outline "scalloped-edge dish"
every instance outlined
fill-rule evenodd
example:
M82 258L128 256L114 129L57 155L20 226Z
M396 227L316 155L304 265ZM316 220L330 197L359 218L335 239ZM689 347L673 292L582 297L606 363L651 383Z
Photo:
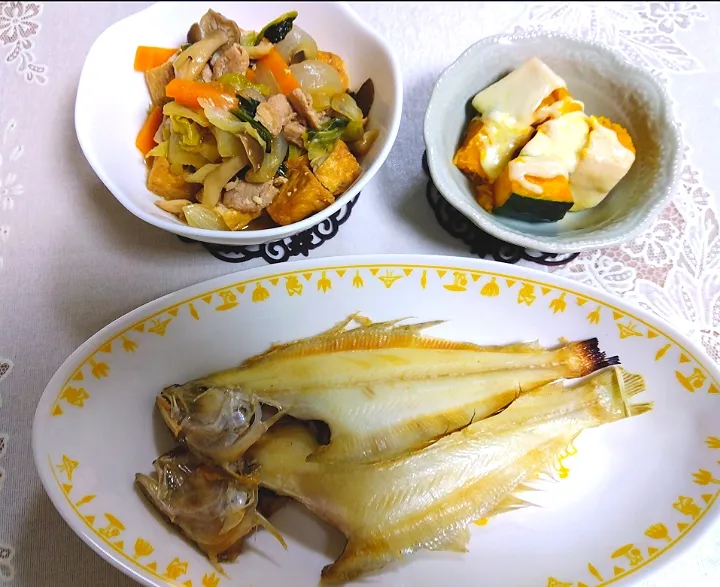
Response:
M549 253L572 253L617 245L633 238L645 231L678 189L682 159L681 138L672 111L672 102L663 86L647 71L631 63L618 52L602 44L557 33L535 32L488 37L472 45L440 75L433 89L424 120L424 137L430 174L439 191L449 203L481 229L506 242ZM509 72L530 57L538 57L565 79L572 94L584 103L587 114L606 116L628 128L637 149L637 157L629 172L600 205L592 209L567 215L559 222L534 224L495 216L483 210L475 200L469 180L451 162L469 121L466 106L475 94Z
M233 364L278 342L316 334L357 310L376 321L410 316L422 320L447 320L432 335L488 345L533 340L549 346L562 337L578 340L597 336L604 351L618 355L627 370L644 375L648 387L638 400L655 402L651 413L582 433L558 465L561 481L537 493L533 500L544 506L504 514L472 528L468 554L421 552L371 578L379 586L452 584L458 587L524 585L558 587L629 585L687 550L720 515L720 372L703 351L658 318L596 290L537 271L464 258L386 255L321 259L260 268L220 277L160 298L121 317L88 340L60 367L41 396L33 426L33 449L37 471L52 502L74 532L107 561L144 585L197 587L286 585L317 587L320 569L342 552L343 539L297 506L284 509L272 519L290 544L287 552L264 531L254 536L236 563L225 565L226 579L193 547L154 515L133 487L134 473L150 471L152 461L172 444L167 431L152 407L159 389Z
M390 45L375 32L344 2L313 3L271 2L236 3L210 2L160 2L112 25L99 36L88 53L80 78L75 107L75 128L82 151L96 174L126 209L139 218L161 229L201 242L232 245L246 245L273 242L313 227L339 210L362 190L377 172L387 157L396 138L401 118L403 90L400 69ZM316 40L321 48L338 53L345 61L353 87L372 77L375 87L375 101L369 117L369 127L381 131L370 152L360 161L363 172L356 182L329 207L301 221L285 226L259 230L230 232L191 228L155 206L156 196L146 189L147 171L141 155L135 146L135 137L147 114L149 97L143 76L132 69L135 52L138 45L177 46L183 42L185 33L210 7L216 9L246 28L260 27L285 12L298 9L298 21Z

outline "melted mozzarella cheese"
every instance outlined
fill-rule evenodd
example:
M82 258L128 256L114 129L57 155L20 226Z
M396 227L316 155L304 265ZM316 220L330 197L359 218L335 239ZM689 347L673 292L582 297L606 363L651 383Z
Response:
M518 157L509 163L509 176L512 181L517 183L530 192L538 194L542 192L542 188L526 178L533 177L550 178L560 176L568 178L575 171L580 153L587 141L590 127L588 118L583 112L575 111L550 120L539 127L538 132L525 146Z
M502 112L513 118L519 126L528 127L534 122L534 114L544 99L557 89L566 87L564 80L554 73L547 65L537 58L531 58L506 76L477 94L472 101L473 107L484 116L494 112Z
M598 122L594 116L590 120L591 129L584 155L578 163L575 171L570 178L570 186L575 204L571 211L578 211L593 207L599 204L626 174L632 165L635 159L634 153L622 145L614 131Z

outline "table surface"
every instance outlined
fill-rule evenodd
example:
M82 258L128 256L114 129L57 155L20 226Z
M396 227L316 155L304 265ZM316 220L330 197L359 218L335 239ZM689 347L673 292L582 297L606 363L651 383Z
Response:
M77 84L85 56L97 36L112 23L145 7L148 3L0 3L0 381L0 582L31 587L93 585L128 587L135 583L101 560L74 535L53 508L36 475L31 454L31 429L35 406L51 375L76 347L115 318L159 296L206 279L263 263L260 259L236 266L212 258L200 245L189 245L133 217L109 194L83 157L74 132L73 113ZM395 48L403 72L405 98L401 128L387 162L364 192L339 234L309 254L313 256L392 252L470 255L468 247L441 228L425 198L427 179L422 170L422 118L432 85L440 72L468 46L488 34L537 28L558 30L606 42L649 69L668 85L687 146L681 186L677 196L647 233L631 243L615 249L584 254L565 267L548 269L622 296L656 312L705 346L714 360L720 359L720 304L718 200L711 187L720 185L715 142L720 133L720 44L714 42L720 32L719 3L570 3L566 4L477 3L359 3L352 6ZM720 526L716 527L690 552L640 585L644 587L707 587L720 585Z

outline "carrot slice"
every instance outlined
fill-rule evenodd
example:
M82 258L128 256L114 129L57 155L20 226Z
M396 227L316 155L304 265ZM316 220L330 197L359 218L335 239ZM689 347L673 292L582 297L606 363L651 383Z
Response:
M134 63L134 70L144 72L164 64L167 60L177 52L177 49L165 48L146 46L138 46L136 51Z
M251 82L255 82L255 70L250 68L249 67L245 73L245 77Z
M149 113L136 139L136 147L145 155L153 148L156 146L154 137L163 120L162 108L159 106L155 106Z
M273 47L267 55L259 61L266 66L273 75L277 83L280 90L283 94L289 94L295 89L300 87L295 77L277 50Z
M175 78L166 87L166 95L180 104L190 107L196 107L200 106L198 100L202 98L212 101L216 107L226 109L237 108L238 104L237 99L232 89L216 82L210 82L206 83L183 79Z

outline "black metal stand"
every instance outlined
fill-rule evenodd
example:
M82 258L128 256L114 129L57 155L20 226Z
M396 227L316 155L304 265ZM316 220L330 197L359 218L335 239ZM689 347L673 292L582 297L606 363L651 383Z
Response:
M233 263L241 263L260 258L270 264L281 263L297 255L307 256L310 251L315 249L334 237L338 233L340 226L348 220L360 194L353 198L343 208L315 226L302 232L282 240L260 245L237 246L203 243L182 237L178 237L184 242L191 244L201 244L216 258L222 261Z
M452 206L447 201L439 192L432 181L427 164L426 154L423 154L422 166L428 177L426 193L427 200L434 212L439 224L452 236L461 240L470 248L471 253L481 258L490 257L497 261L507 263L517 263L520 259L548 266L556 266L563 265L575 259L580 253L555 254L529 250L519 246L502 241L483 231Z

